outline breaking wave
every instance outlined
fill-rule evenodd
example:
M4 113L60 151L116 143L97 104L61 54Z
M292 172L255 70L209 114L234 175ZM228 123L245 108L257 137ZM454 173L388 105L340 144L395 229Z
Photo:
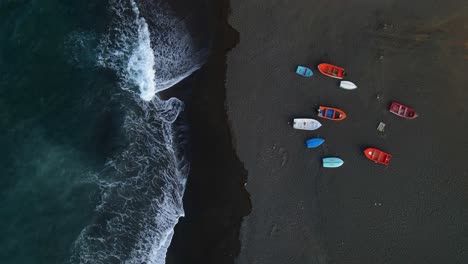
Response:
M126 133L129 144L127 148L115 158L107 162L105 170L94 176L94 180L99 186L101 193L101 202L96 208L96 218L93 224L85 228L77 239L72 257L72 263L136 263L164 263L166 251L171 239L174 227L179 217L183 215L182 198L188 170L188 164L174 149L172 124L165 122L160 110L168 107L167 111L178 111L180 106L174 106L165 102L156 100L149 102L142 102L136 111L128 111L124 123L123 129Z
M111 0L111 8L118 18L114 22L98 48L98 65L116 70L121 80L121 87L132 92L137 88L142 99L148 101L152 99L157 92L170 88L200 68L203 54L193 48L190 34L182 22L178 20L162 2L155 1L148 12L150 16L149 18L155 26L151 29L141 15L136 4L133 0Z
M92 180L100 187L100 202L96 207L95 219L92 224L84 228L74 244L70 263L110 264L115 263L139 264L143 263L154 264L164 263L166 252L172 238L174 227L183 213L182 198L189 168L189 164L178 150L177 144L174 140L176 132L173 124L183 107L183 103L175 98L164 101L157 97L157 92L169 88L192 73L200 67L202 59L191 47L191 38L183 24L178 21L163 4L156 1L158 7L151 11L152 24L157 23L157 29L151 30L133 0L110 0L110 8L115 18L111 25L108 33L102 39L97 49L98 53L97 61L99 66L114 70L119 78L119 85L127 99L122 102L125 115L122 130L127 144L119 154L108 160L103 171L93 175Z

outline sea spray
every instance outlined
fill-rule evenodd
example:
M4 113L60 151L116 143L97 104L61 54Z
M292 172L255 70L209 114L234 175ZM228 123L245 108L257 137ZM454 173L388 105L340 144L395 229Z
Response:
M125 147L118 153L109 159L104 170L94 175L92 180L100 187L100 203L96 207L95 220L81 232L74 245L70 263L136 263L164 263L166 252L172 238L174 225L183 214L182 200L189 164L177 150L180 149L174 141L175 130L173 124L183 107L183 103L175 97L163 102L155 93L170 87L186 77L201 66L202 57L191 48L190 36L182 23L170 15L166 6L158 2L158 9L151 10L152 22L158 25L157 30L150 30L145 20L140 14L135 1L111 0L110 5L115 18L112 22L108 33L104 36L98 47L97 65L114 70L118 76L120 89L127 91L115 97L121 101L125 116L121 134L125 135Z

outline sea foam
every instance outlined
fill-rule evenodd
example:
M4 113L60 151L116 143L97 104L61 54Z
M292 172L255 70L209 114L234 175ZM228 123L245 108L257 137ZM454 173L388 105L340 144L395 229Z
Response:
M119 86L128 100L123 100L122 104L125 114L122 130L128 144L121 152L110 158L101 172L93 174L93 180L100 188L100 202L96 207L95 220L83 230L75 242L70 263L103 263L107 264L118 263L139 264L143 263L160 264L165 262L165 256L179 218L183 215L182 199L189 168L189 164L179 152L174 139L175 130L173 124L183 107L183 103L175 98L164 101L157 97L157 92L169 88L189 75L201 66L201 57L192 49L190 36L182 23L174 17L161 1L151 13L152 24L157 24L157 29L151 30L133 0L110 0L110 6L114 19L98 47L97 62L98 66L114 70L119 78Z

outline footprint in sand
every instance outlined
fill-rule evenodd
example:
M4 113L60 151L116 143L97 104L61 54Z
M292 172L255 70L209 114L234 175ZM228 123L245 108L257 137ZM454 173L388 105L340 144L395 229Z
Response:
M276 144L272 144L274 145L269 146L264 150L262 152L259 160L262 167L270 169L271 172L275 172L278 171L286 165L288 161L288 154L285 148L281 147Z

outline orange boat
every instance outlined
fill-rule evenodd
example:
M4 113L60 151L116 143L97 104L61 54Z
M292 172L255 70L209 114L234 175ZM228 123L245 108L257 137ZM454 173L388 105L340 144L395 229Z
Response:
M364 152L365 156L370 160L376 162L374 163L379 163L387 166L392 156L389 154L377 149L373 148L367 148Z
M318 110L318 116L323 118L326 119L338 121L342 120L346 118L346 115L343 110L337 108L333 108L324 106L320 106Z
M318 68L321 73L327 76L338 79L343 79L345 74L345 70L342 68L330 64L324 63L318 65Z

